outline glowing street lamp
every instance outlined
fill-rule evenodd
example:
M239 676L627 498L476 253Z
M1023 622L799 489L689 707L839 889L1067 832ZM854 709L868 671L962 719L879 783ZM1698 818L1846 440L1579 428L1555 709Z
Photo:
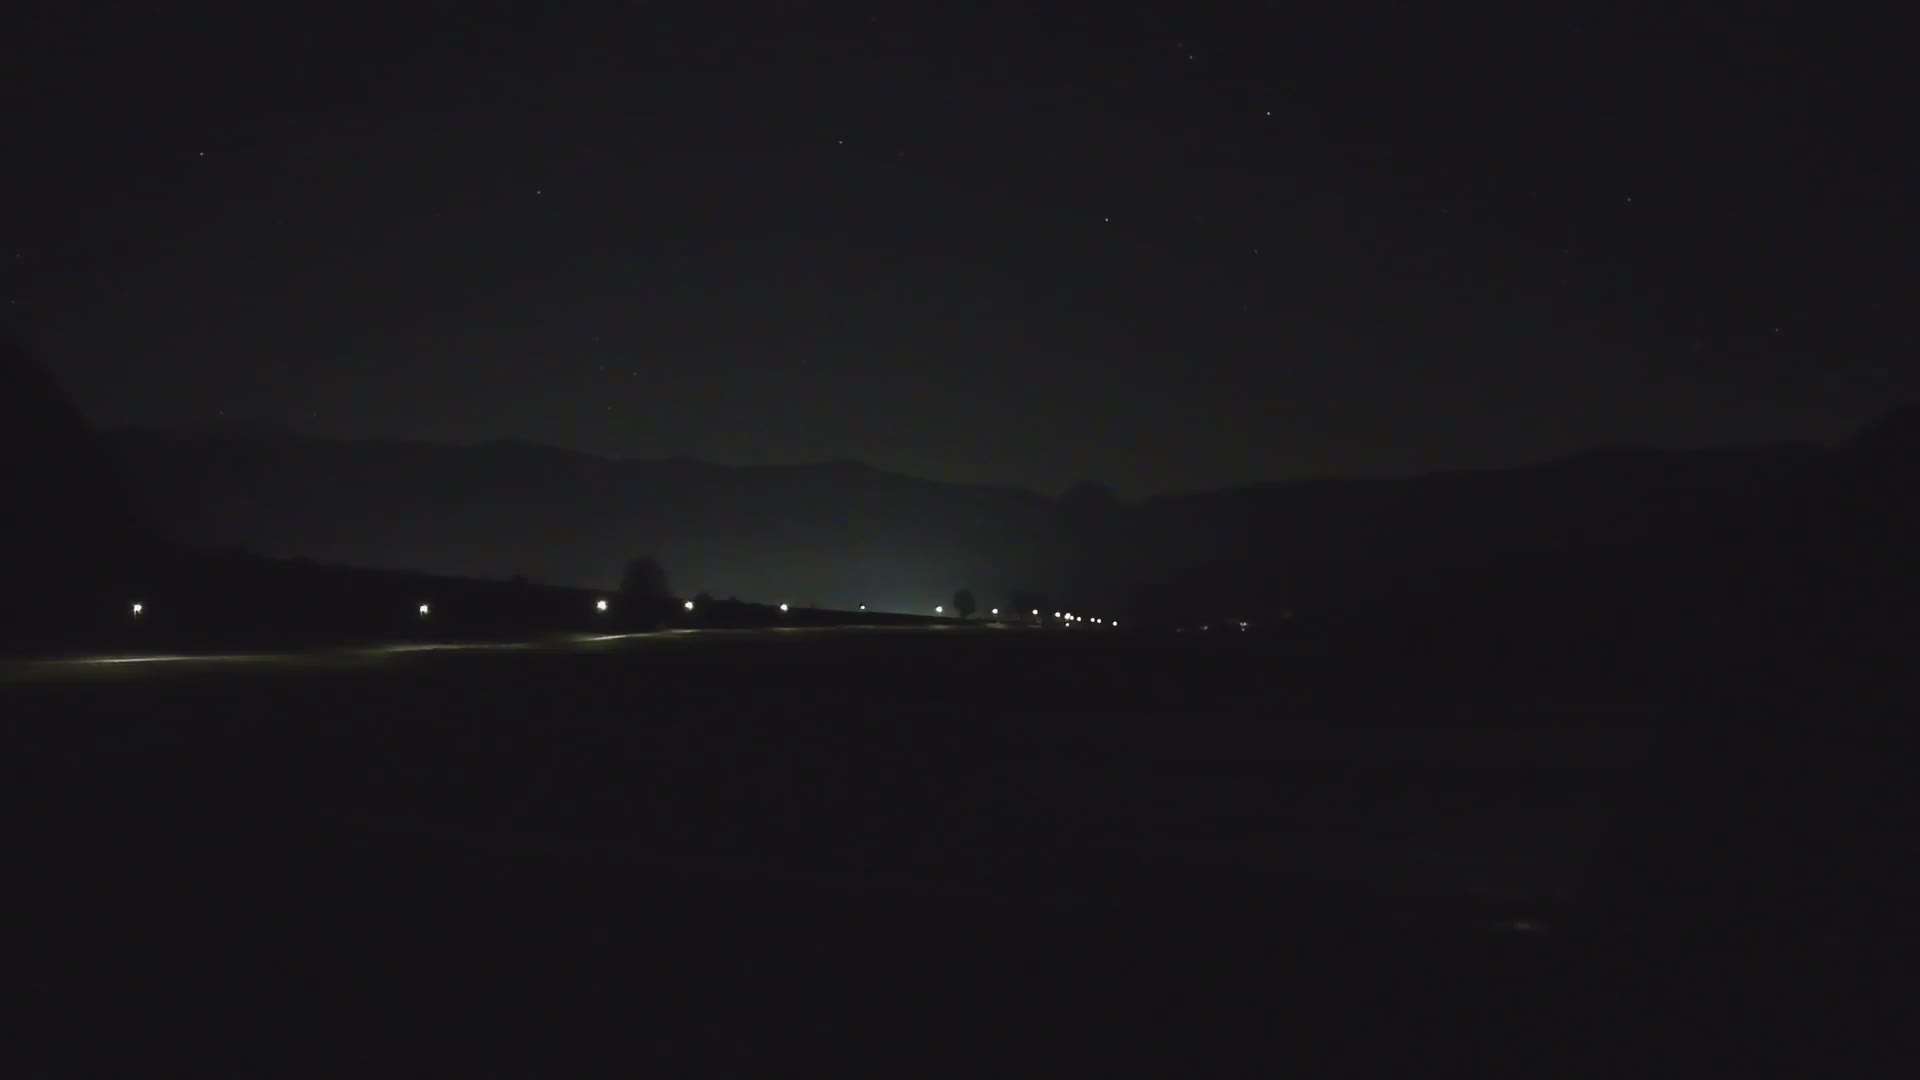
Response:
M130 608L130 614L134 617L140 617L144 612L144 604L140 602L136 601L131 603Z
M609 610L609 601L603 598L595 601L595 610L603 614Z
M991 609L991 615L998 617L1000 613L1000 609L996 608Z
M935 609L935 614L943 614L944 610L944 607L938 604Z
M695 606L694 601L689 600L684 602L683 606L686 611L690 612L694 610Z
M1037 609L1033 609L1030 613L1031 616L1036 618L1041 614Z
M779 606L779 610L783 613L789 612L789 604L783 601Z
M866 611L868 606L863 603L859 605L859 611Z
M426 618L430 616L431 609L429 603L423 603L418 605L417 611L420 618Z

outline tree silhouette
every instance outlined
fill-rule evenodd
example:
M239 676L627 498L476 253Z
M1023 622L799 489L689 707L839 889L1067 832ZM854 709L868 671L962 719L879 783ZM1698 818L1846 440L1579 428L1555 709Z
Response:
M970 588L963 587L954 594L952 601L953 607L962 619L970 618L977 609L976 599Z
M653 598L664 598L669 596L667 576L663 568L651 555L628 559L620 588L622 594L630 597Z

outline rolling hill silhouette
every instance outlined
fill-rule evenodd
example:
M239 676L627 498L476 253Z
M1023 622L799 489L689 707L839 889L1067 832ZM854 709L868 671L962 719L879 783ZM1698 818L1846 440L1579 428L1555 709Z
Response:
M1299 604L1386 605L1532 604L1670 607L1683 592L1706 605L1718 590L1785 573L1789 561L1816 558L1817 537L1912 524L1911 501L1899 479L1913 475L1920 410L1897 411L1840 449L1801 444L1695 451L1607 448L1528 468L1295 482L1120 502L1084 485L1058 499L1025 490L934 483L849 462L743 469L686 460L617 460L511 440L472 446L326 440L255 428L111 431L106 441L155 520L181 541L341 563L606 587L632 553L657 554L680 589L846 607L861 603L911 610L939 602L964 583L994 601L1015 587L1138 617L1272 610Z
M51 378L17 344L0 337L0 457L10 509L0 539L5 559L7 606L6 634L72 617L92 618L102 604L120 605L130 582L158 555L160 544L92 431Z
M11 510L0 533L7 599L0 609L0 653L39 653L102 648L243 648L399 636L421 630L416 609L424 595L447 599L464 613L459 631L473 633L577 622L588 598L574 590L369 568L261 558L207 544L192 529L176 530L177 543L153 527L129 492L116 460L46 372L21 348L0 338L0 443ZM283 440L280 431L257 425L220 423L189 428L181 438L216 444ZM629 598L600 625L648 626L672 606L668 597Z

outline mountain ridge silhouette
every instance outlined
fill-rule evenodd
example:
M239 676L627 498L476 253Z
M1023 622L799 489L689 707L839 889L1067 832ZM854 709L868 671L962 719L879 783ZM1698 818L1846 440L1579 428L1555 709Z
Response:
M1525 467L1296 480L1122 500L1084 482L1061 497L1008 486L958 484L916 477L849 460L767 466L733 466L688 458L620 459L511 439L464 445L265 434L240 427L180 430L117 428L102 437L154 519L179 541L347 563L483 577L522 575L555 583L608 587L631 554L655 553L686 591L930 609L964 583L992 598L1016 587L1105 600L1185 588L1247 592L1249 605L1283 603L1279 581L1307 565L1370 572L1486 560L1583 558L1693 546L1759 543L1830 470L1877 449L1901 460L1920 410L1904 408L1862 428L1880 435L1831 447L1795 442L1696 450L1608 445Z

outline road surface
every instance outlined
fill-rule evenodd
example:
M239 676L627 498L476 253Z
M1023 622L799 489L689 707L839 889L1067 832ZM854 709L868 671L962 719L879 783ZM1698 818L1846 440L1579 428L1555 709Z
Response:
M568 634L509 641L414 641L368 645L353 645L266 652L118 652L0 661L0 685L73 683L105 679L126 680L165 675L388 667L456 654L483 655L601 653L618 649L785 640L805 638L947 633L964 628L942 625L890 627L777 627L738 629L685 629L609 634Z

